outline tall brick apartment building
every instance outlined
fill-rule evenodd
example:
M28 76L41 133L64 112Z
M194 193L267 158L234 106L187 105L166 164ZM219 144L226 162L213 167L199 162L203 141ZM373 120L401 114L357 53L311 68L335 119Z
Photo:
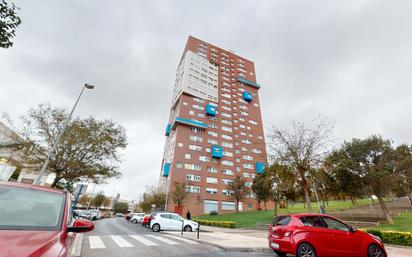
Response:
M227 184L238 176L242 176L247 181L246 186L250 187L255 175L263 172L267 159L259 99L259 92L260 86L257 81L253 62L233 53L190 36L177 69L168 123L166 129L166 139L161 171L161 184L166 187L168 192L167 210L174 211L176 206L171 197L174 182L188 182L186 189L190 194L184 204L183 214L189 210L194 215L203 214L215 210L221 213L235 211L235 203L230 196L231 192L227 188ZM239 206L239 210L253 210L258 207L252 193Z

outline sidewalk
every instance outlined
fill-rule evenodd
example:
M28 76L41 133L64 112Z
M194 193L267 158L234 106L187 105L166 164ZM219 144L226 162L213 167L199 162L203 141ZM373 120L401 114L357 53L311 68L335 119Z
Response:
M200 237L201 238L197 239L197 232L184 232L183 237L197 241L215 246L227 251L256 252L273 252L268 246L267 237L267 231L248 230L236 229L221 228L205 226L201 226ZM386 248L389 257L412 257L412 247L405 247L389 245ZM167 231L166 233L180 236L182 232L175 232Z

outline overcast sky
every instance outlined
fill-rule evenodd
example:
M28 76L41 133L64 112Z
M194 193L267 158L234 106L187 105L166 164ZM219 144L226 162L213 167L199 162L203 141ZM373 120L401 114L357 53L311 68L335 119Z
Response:
M411 143L412 122L411 118L412 102L412 1L365 1L361 0L285 1L209 1L128 1L76 0L30 1L14 0L21 9L19 13L23 22L19 28L12 49L0 49L0 109L15 118L37 104L47 102L60 107L71 108L84 82L96 85L96 89L85 93L75 113L83 117L93 115L100 119L112 119L126 128L129 145L123 153L122 178L97 187L97 191L104 190L108 195L121 194L121 198L136 199L147 185L157 184L165 139L164 133L176 69L188 36L192 35L226 49L234 50L238 54L255 62L258 83L262 84L260 95L264 126L278 125L283 126L292 120L305 121L322 114L335 121L334 137L337 143L353 137L365 137L371 134L379 133L397 142Z

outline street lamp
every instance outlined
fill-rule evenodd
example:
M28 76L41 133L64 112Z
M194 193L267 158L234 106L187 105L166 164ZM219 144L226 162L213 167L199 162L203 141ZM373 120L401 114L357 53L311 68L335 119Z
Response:
M65 121L65 122L62 129L58 134L55 139L54 143L52 147L49 151L46 159L44 162L39 174L38 175L33 184L35 185L39 185L42 177L44 174L50 160L53 156L55 152L60 141L62 135L66 129L73 113L83 93L84 89L93 89L94 87L95 86L86 83L82 88L82 89L69 115Z

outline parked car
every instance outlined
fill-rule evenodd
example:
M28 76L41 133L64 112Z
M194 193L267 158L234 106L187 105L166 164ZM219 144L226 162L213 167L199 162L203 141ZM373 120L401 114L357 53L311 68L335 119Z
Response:
M26 184L21 183L0 181L0 245L1 253L5 253L7 256L20 257L28 257L26 256L38 257L55 256L68 257L74 241L75 233L87 232L94 229L94 224L86 220L73 218L71 196L69 192Z
M130 218L129 222L130 221L137 224L138 223L140 223L142 219L145 215L144 213L136 213Z
M128 220L132 219L130 218L136 213L131 212L129 213L126 215L125 214L125 219Z
M181 216L175 213L165 212L160 212L152 214L149 227L155 232L159 232L161 230L183 230L189 232L193 231L198 229L198 225L196 222L182 218Z
M118 217L123 217L126 216L122 213L116 213L115 216Z
M323 256L328 257L332 256L349 257L386 257L387 255L383 243L379 237L360 231L329 215L301 214L293 214L275 217L269 228L269 236L268 234L269 247L279 256L283 257L288 254L292 254L298 257L319 257Z
M96 209L97 210L90 210L90 220L97 220L102 218L100 211Z
M89 210L82 210L78 213L78 217L81 218L90 220L91 218L91 214Z

